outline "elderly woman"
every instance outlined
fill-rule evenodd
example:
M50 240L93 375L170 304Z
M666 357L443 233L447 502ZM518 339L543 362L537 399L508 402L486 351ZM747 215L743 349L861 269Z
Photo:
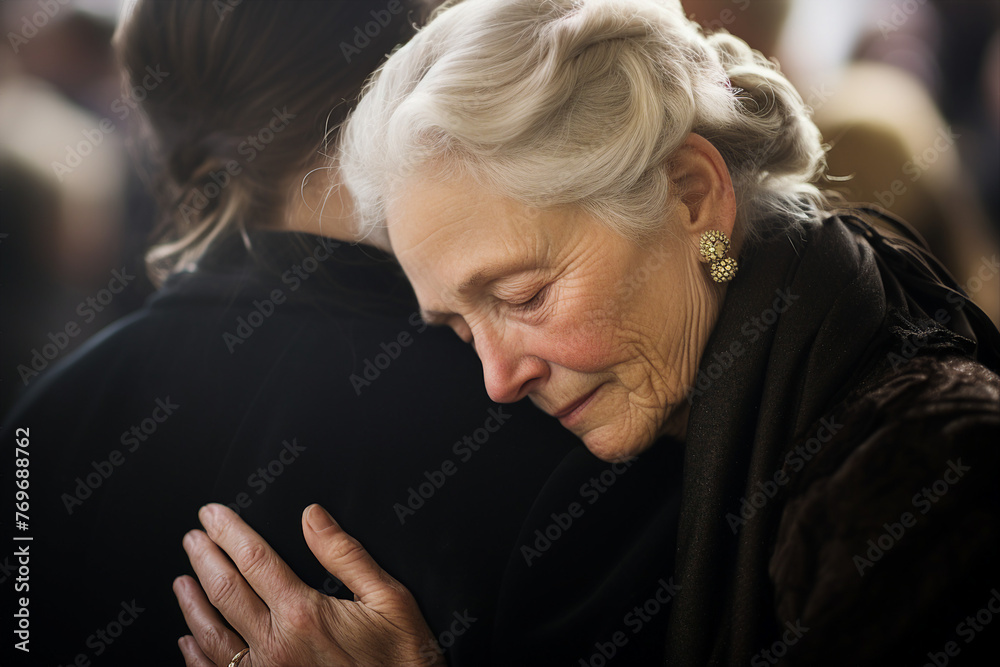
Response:
M657 609L663 627L649 665L875 664L969 659L995 650L996 561L998 542L998 332L903 226L869 210L836 210L814 183L823 173L823 146L798 94L774 66L730 34L704 35L671 0L468 0L449 6L381 68L342 134L341 168L358 206L364 236L393 250L414 287L427 321L452 327L480 355L488 394L496 401L529 399L579 437L590 452L607 461L624 461L648 450L683 449L672 583ZM590 657L575 646L561 655L543 640L563 604L525 567L508 581L540 585L518 587L498 612L498 664L605 664L639 632L625 618L621 632L587 638ZM332 530L330 567L347 552L358 559L359 614L373 614L364 601L406 599L356 543ZM324 610L306 605L310 622L297 625L297 642L384 640L358 626L318 633ZM265 664L286 664L283 634L244 637ZM269 570L253 567L250 582L258 592ZM398 664L418 664L420 654L400 652ZM217 600L226 616L239 612ZM587 573L599 589L602 573Z

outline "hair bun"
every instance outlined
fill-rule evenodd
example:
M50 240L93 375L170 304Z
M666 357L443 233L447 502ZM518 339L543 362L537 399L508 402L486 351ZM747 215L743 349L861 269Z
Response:
M769 178L792 178L807 184L818 176L825 164L821 135L811 120L809 111L797 90L780 71L777 64L751 48L742 40L726 32L718 32L708 36L707 41L718 56L727 76L744 119L744 138L749 167L759 169L762 176Z

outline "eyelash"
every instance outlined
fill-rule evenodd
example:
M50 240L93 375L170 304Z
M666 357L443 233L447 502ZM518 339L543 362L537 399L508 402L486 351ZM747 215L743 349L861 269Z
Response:
M545 296L550 285L546 285L537 292L527 301L517 304L512 304L512 308L520 312L530 312L535 310L543 304Z

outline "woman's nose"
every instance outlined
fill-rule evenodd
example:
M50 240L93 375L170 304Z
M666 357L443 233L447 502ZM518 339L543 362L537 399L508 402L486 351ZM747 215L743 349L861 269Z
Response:
M485 334L480 331L475 338L475 348L483 364L485 387L491 399L499 403L515 402L525 397L533 388L547 377L548 367L544 360L536 356L525 354L521 351L519 341L513 340L504 340L502 336Z

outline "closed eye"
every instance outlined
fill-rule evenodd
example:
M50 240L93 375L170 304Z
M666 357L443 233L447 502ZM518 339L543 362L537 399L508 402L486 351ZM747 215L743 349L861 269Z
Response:
M511 304L511 307L518 312L530 312L535 310L543 305L549 288L552 284L550 283L543 287L529 299L523 302Z

